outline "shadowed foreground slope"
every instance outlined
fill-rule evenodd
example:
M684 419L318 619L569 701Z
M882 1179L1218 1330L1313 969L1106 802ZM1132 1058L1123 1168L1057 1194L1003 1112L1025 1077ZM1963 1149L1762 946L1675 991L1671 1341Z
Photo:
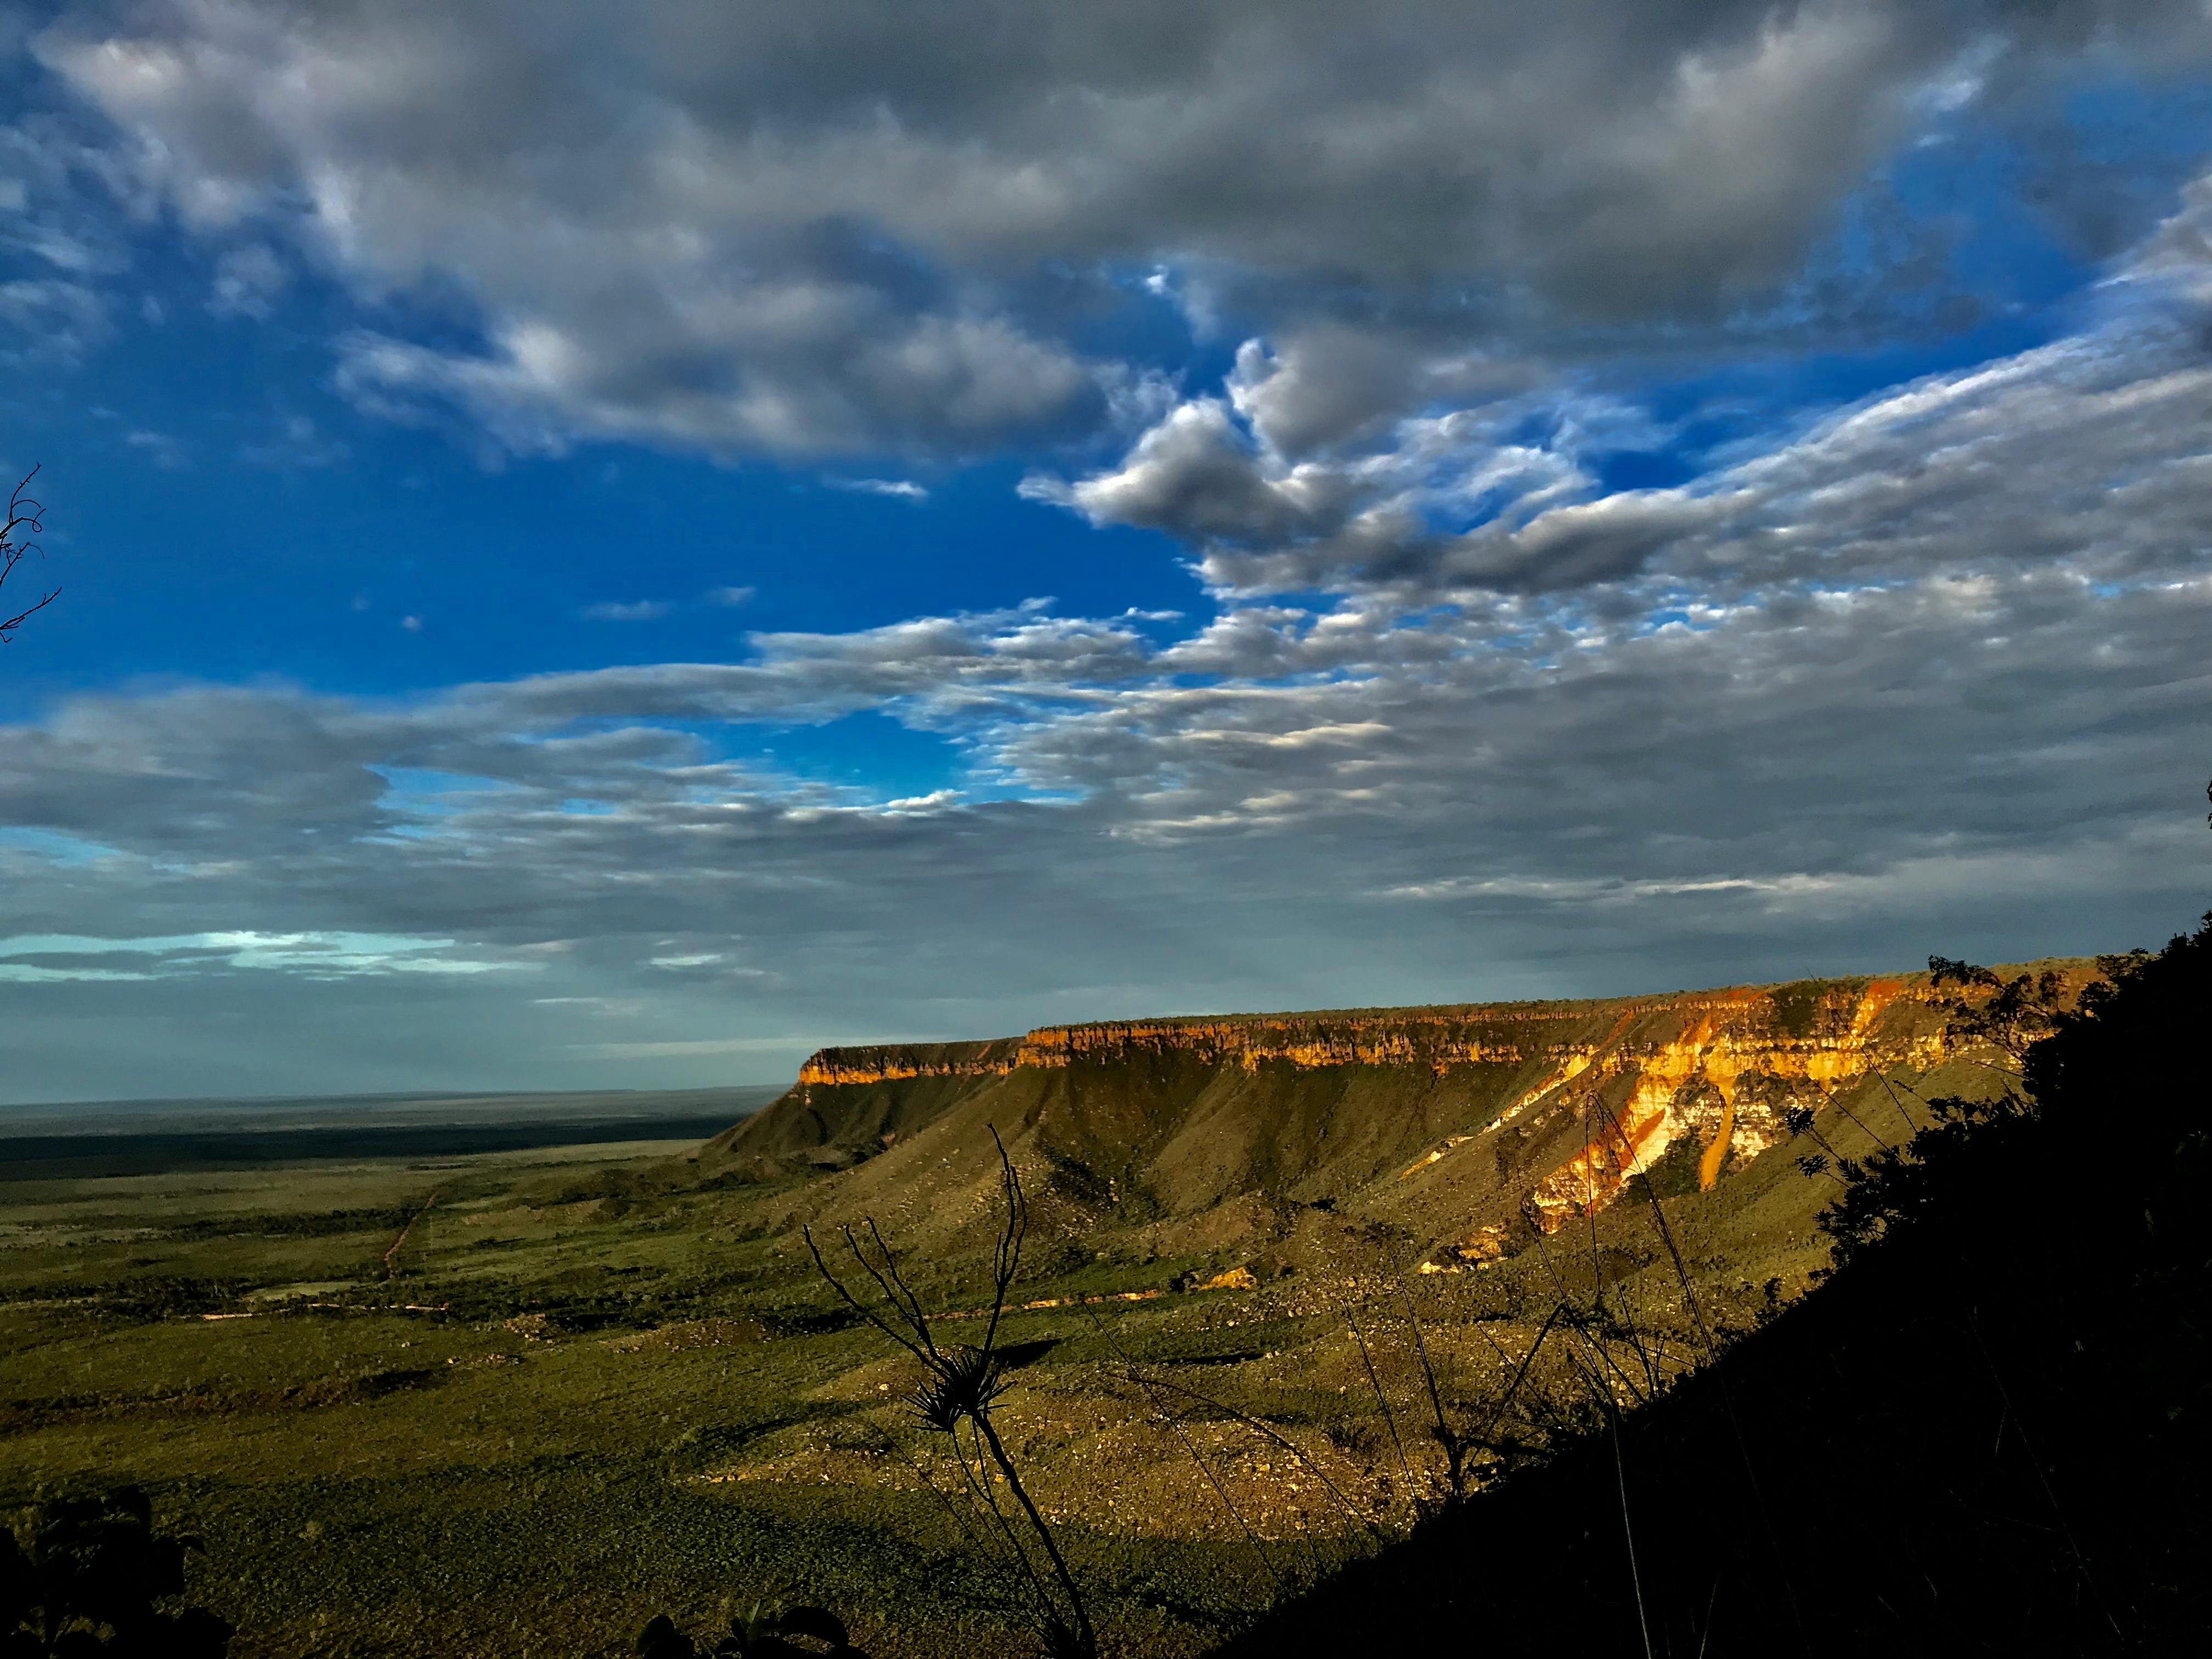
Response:
M2212 996L2212 920L2203 931L2131 969L2030 1051L2023 1109L1984 1109L1923 1131L1908 1157L1860 1182L1838 1219L1851 1257L1826 1286L1650 1407L1584 1438L1280 1611L1221 1651L1237 1658L1390 1650L1692 1655L2167 1653L2212 1651L2211 1530L2203 1500L2212 1465L2204 1312L2212 1255L2203 1188L2211 1173L2199 1039Z

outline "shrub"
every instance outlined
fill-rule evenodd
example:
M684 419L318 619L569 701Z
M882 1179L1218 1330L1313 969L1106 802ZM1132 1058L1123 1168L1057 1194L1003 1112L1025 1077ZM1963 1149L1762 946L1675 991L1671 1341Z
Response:
M704 1653L716 1659L809 1659L812 1656L829 1656L830 1659L866 1659L848 1641L843 1623L825 1609L811 1607L766 1609L757 1604L749 1613L732 1620L727 1634ZM635 1648L641 1659L698 1659L703 1650L664 1614L654 1617L641 1635Z
M155 1533L147 1495L133 1486L100 1496L54 1498L38 1504L13 1531L0 1532L0 1654L9 1659L74 1659L107 1655L113 1659L220 1659L227 1651L233 1628L203 1607L163 1613L155 1605L183 1595L183 1558L198 1540Z

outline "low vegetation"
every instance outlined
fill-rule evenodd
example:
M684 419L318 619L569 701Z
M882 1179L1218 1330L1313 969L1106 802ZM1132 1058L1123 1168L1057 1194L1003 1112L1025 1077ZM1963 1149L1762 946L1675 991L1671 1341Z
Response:
M810 1182L704 1181L679 1142L341 1160L164 1176L60 1175L0 1186L0 1503L131 1481L145 1491L148 1534L189 1527L208 1547L178 1567L187 1597L236 1629L236 1656L413 1653L429 1628L451 1651L514 1655L717 1652L1267 1653L1360 1650L1384 1621L1395 1638L1677 1654L2177 1650L2203 1632L2203 1521L2150 1522L2204 1465L2203 1129L2191 1121L2185 1033L2206 991L2206 935L2124 961L2075 1012L2038 975L1960 984L1960 1018L1992 1019L1981 1059L1923 1074L1902 1067L1790 1123L1790 1138L1708 1191L1662 1164L1602 1212L1424 1276L1407 1232L1287 1199L1210 1247L1200 1228L1036 1226L1016 1162L1005 1158L982 1249L906 1252L891 1229L818 1236L778 1224Z

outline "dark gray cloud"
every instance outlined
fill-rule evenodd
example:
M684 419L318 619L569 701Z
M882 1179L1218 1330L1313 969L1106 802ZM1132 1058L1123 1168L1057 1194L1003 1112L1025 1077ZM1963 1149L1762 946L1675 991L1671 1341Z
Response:
M103 163L134 198L160 199L224 253L218 304L264 304L280 240L372 300L407 294L462 298L483 336L474 350L366 329L339 342L343 385L374 408L456 402L513 447L557 447L579 435L781 454L890 447L970 454L1008 440L1091 434L1152 407L1147 375L1072 343L1100 301L1151 266L1198 313L1227 303L1279 341L1282 366L1251 411L1284 454L1345 436L1454 376L1434 360L1576 326L1717 321L1786 290L1841 200L1881 160L1960 107L2010 95L2090 55L2132 72L2204 60L2202 8L2172 0L2039 7L1871 0L1571 0L1547 7L1383 0L1360 9L1268 0L1147 0L1103 9L1000 0L727 6L530 0L459 8L420 0L129 0L80 6L36 40L38 57L122 136Z

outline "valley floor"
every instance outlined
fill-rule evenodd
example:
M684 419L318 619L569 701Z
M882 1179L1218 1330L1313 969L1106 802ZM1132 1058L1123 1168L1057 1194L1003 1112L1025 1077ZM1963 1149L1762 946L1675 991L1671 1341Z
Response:
M761 1188L697 1186L677 1143L631 1143L93 1178L18 1167L0 1188L0 1503L21 1504L42 1488L143 1484L163 1524L202 1536L191 1594L238 1626L236 1655L615 1655L660 1610L697 1629L757 1599L816 1601L839 1610L872 1655L941 1654L949 1640L1026 1648L1006 1588L970 1547L951 1462L901 1406L912 1367L833 1303L791 1237L760 1226ZM1563 1289L1602 1313L1583 1340L1612 1357L1624 1402L1685 1367L1697 1346L1647 1206L1625 1203L1589 1228L1483 1273L1413 1275L1400 1241L1309 1222L1295 1255L1254 1280L1234 1250L1164 1257L1115 1234L1032 1239L1019 1300L1003 1340L1018 1370L1000 1419L1095 1595L1109 1650L1165 1656L1212 1647L1326 1571L1403 1534L1445 1481L1437 1413L1459 1435L1534 1442L1586 1407L1562 1340L1544 1346L1505 1401ZM1805 1225L1804 1176L1777 1158L1765 1174L1668 1202L1711 1316L1745 1328L1822 1259ZM916 1269L931 1307L959 1313L983 1295L974 1262Z

